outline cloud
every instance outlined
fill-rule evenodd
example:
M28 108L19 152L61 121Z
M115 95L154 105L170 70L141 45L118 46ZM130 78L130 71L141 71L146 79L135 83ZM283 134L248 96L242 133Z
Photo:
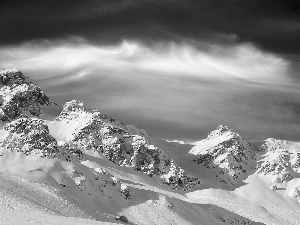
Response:
M0 66L4 68L11 67L18 67L25 71L33 71L46 70L51 71L53 75L45 74L40 76L53 76L60 73L73 71L75 73L70 77L60 79L78 79L86 76L93 72L104 73L113 74L110 76L127 76L131 73L147 74L151 76L158 74L173 76L191 76L206 79L219 79L224 80L237 78L260 83L281 83L286 81L286 75L288 67L288 62L282 58L277 56L260 50L249 44L241 44L225 46L209 45L204 49L188 44L177 44L173 42L168 43L163 42L148 46L139 42L129 41L124 41L118 45L112 46L102 46L92 45L79 39L76 43L72 42L59 42L50 44L46 42L32 43L27 43L19 46L7 47L2 47L0 55L1 61Z
M83 101L87 107L95 108L123 122L137 124L156 136L171 139L178 139L182 138L195 140L203 137L211 130L221 124L228 125L237 131L241 130L246 137L252 139L266 138L270 136L294 138L299 128L295 127L295 115L297 108L293 106L295 101L286 102L286 97L296 99L297 86L289 75L290 65L288 61L281 57L258 49L250 44L238 44L224 45L210 44L200 45L196 43L157 42L151 45L141 42L125 40L117 45L98 45L92 44L81 38L69 40L30 42L21 45L1 47L0 52L0 68L18 67L26 75L31 77L44 89L46 93L56 101L65 102L75 98ZM293 111L282 109L287 103ZM281 124L276 128L274 124Z

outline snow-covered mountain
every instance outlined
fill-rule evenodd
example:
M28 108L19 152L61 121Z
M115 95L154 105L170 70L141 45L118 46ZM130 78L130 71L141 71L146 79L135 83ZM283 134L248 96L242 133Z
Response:
M209 169L213 171L214 175L213 176L219 181L225 184L229 184L233 185L245 178L245 176L252 170L251 168L256 162L254 158L255 153L252 148L250 143L246 141L238 134L233 132L226 126L220 125L217 129L209 133L206 139L199 141L194 143L194 147L188 152L197 156L192 161L196 163L204 166Z
M3 87L0 88L0 94L1 98L0 107L0 119L3 121L8 121L16 118L22 115L37 116L41 115L41 106L45 105L50 106L52 102L50 100L37 85L33 83L30 79L26 77L17 69L6 69L4 70L0 70L0 77Z
M294 142L283 140L277 140L269 137L259 149L263 154L259 163L257 173L265 175L269 180L270 184L270 188L275 191L278 190L285 190L285 194L289 196L300 203L300 144L299 142Z
M111 224L115 223L136 224L297 224L300 219L300 143L270 139L266 139L258 149L227 127L221 126L209 133L206 139L191 143L159 140L138 127L119 122L95 110L87 109L81 101L73 100L64 104L59 115L53 121L39 118L43 111L43 107L53 107L53 103L36 84L16 69L0 70L0 75L3 86L0 90L2 101L1 109L0 150L0 224L42 224Z
M62 145L69 144L77 146L78 148L97 152L102 154L109 160L120 166L130 167L137 171L147 174L151 177L156 176L162 179L164 183L168 184L173 188L186 190L201 183L198 179L189 175L182 169L160 149L147 140L148 135L145 131L133 126L127 126L117 121L102 114L96 110L88 110L84 107L82 102L72 100L64 105L60 114L54 121L49 122L50 132Z

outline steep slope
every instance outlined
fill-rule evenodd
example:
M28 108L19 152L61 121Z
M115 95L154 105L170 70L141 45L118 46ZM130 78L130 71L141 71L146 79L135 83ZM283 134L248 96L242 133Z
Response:
M199 206L193 204L183 195L174 192L167 186L158 184L156 180L145 174L117 164L109 160L99 152L88 149L82 149L76 148L76 157L66 157L74 152L74 146L62 142L58 143L49 133L47 125L41 119L31 118L20 118L8 124L3 130L0 163L0 171L6 171L0 174L0 193L3 197L0 201L0 211L4 212L8 209L28 212L32 215L29 219L33 221L44 221L33 216L38 213L54 221L59 219L53 215L77 217L110 222L121 222L141 224L150 224L154 221L159 224L197 224L200 220L202 224L225 224L246 224L251 224L250 220L222 209L207 205ZM93 223L87 219L86 224ZM77 222L81 221L72 219L71 221ZM11 175L14 173L22 176ZM214 211L210 212L212 207Z
M259 221L265 224L275 224L279 225L286 224L291 224L298 225L300 219L299 188L300 180L298 158L300 150L300 144L296 142L292 142L272 139L268 139L256 150L251 147L247 147L243 143L242 152L248 150L253 157L249 157L250 161L245 157L238 161L246 169L246 173L238 177L243 183L232 182L231 188L216 185L211 188L207 188L187 193L187 195L192 201L204 204L209 202L226 209L253 220ZM212 179L218 167L218 163L213 156L219 151L221 159L223 153L226 157L228 150L230 155L230 148L235 148L241 145L234 145L228 149L225 146L232 137L238 139L238 141L231 141L231 143L241 143L243 140L236 136L227 128L219 127L217 130L210 133L209 138L197 143L191 151L205 155L207 151L212 153L212 159L200 163L202 175L207 173L208 179ZM228 164L225 164L225 171L229 172ZM205 167L205 162L208 162L209 169ZM231 156L229 159L234 160Z
M3 86L0 90L0 119L3 121L9 121L18 117L22 115L39 116L41 113L41 105L50 106L52 102L50 100L37 85L33 83L30 79L26 77L17 69L7 69L5 70L0 70L0 79Z
M269 187L274 191L283 191L282 195L286 195L300 203L300 143L283 140L277 140L272 138L268 138L265 142L259 149L262 154L258 168L257 173L265 176L265 178L268 182Z
M37 178L51 186L67 192L60 194L69 200L68 205L72 203L80 207L89 218L105 221L110 219L102 213L116 213L113 201L119 201L120 205L129 195L128 191L124 185L103 169L86 166L88 155L84 155L81 150L71 145L67 145L59 146L57 142L49 133L48 127L42 120L34 118L20 118L7 124L1 132L0 165L0 170L21 175L26 177ZM38 203L52 212L57 210L54 204L44 203ZM74 214L63 213L63 210L58 210L63 216L74 216ZM59 200L56 204L63 205ZM95 208L102 209L99 213ZM91 204L94 200L96 205ZM38 195L33 193L33 197Z
M225 184L234 185L241 181L243 179L252 171L255 166L255 160L254 158L255 154L249 143L242 138L241 138L239 134L232 132L228 127L220 125L217 129L209 133L207 138L203 140L194 143L194 147L188 152L196 156L193 160L193 162L199 164L207 169L211 170L216 180Z
M43 120L34 118L20 118L6 124L1 132L0 139L0 147L1 145L0 154L3 155L5 151L21 152L25 155L33 155L38 154L44 157L54 157L58 152L57 143L55 139L49 134L49 130L47 126Z
M156 177L161 178L163 182L176 189L187 190L201 183L196 177L189 175L182 169L160 149L147 141L148 134L144 131L133 126L128 126L109 118L95 110L88 110L84 107L82 102L74 100L65 104L58 118L54 121L49 123L50 133L61 143L65 143L74 145L81 149L89 150L98 152L102 154L109 160L120 166L130 167L137 171L144 173L152 177Z

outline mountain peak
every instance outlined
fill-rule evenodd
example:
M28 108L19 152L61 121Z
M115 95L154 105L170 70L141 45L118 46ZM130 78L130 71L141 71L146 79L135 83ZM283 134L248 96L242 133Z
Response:
M77 110L81 110L85 111L86 110L83 104L84 103L78 100L74 99L70 101L65 103L64 108L63 106L63 110L73 111Z
M94 120L98 117L105 118L105 116L100 113L100 112L96 110L92 110L85 108L83 102L82 102L78 100L74 99L70 101L65 103L59 115L56 119L57 120L70 120L77 119L81 118L81 122L85 121L88 123L89 123Z
M219 125L216 130L212 131L209 133L208 134L208 135L207 139L213 139L224 135L225 134L233 134L233 133L229 127L221 125Z
M76 112L85 112L86 110L86 109L83 104L84 103L75 99L74 99L68 102L66 102L61 111L60 115L66 115L73 112L73 113Z
M221 125L220 124L217 128L217 130L221 131L219 132L224 132L232 130L227 126Z
M2 149L9 149L10 151L21 152L25 155L33 155L38 154L44 157L53 157L58 153L57 146L57 141L49 134L49 130L47 125L42 119L32 118L28 118L22 117L24 118L19 118L5 125L4 129L7 133L3 135L3 132L1 137L5 139L1 144Z
M0 77L1 81L4 86L0 88L0 119L3 121L9 121L17 118L23 115L39 116L41 113L41 106L44 105L50 106L52 102L50 100L39 87L28 78L24 76L20 70L14 68L12 69L0 70Z
M1 83L6 86L11 86L14 84L22 84L27 82L25 81L29 81L27 77L25 77L21 71L19 69L15 68L10 68L12 69L8 69L0 70L0 75Z
M227 126L220 125L216 130L210 132L207 138L203 140L194 143L194 147L189 151L190 154L197 155L193 161L204 166L209 169L215 169L216 174L216 179L226 184L235 184L239 181L244 177L247 170L248 165L252 160L251 156L253 151L250 148L250 144L240 137L240 135L231 131Z

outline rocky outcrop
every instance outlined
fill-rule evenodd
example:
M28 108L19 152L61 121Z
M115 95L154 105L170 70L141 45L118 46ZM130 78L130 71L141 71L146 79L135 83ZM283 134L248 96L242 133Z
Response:
M298 173L300 173L300 152L295 152L297 153L294 153L291 155L291 159L290 160L291 166L294 171Z
M272 139L274 138L270 138L264 141L266 142L259 148L260 152L264 153L260 161L260 165L258 166L257 173L260 174L269 175L273 176L273 182L270 189L277 190L278 186L292 180L294 178L294 174L299 173L300 169L300 158L299 160L300 153L296 152L288 147L292 145L292 142L288 143L287 141Z
M135 134L136 132L131 133L127 126L108 117L95 110L88 110L84 107L82 102L74 100L66 103L55 123L66 122L75 124L72 129L69 142L81 149L98 151L111 161L120 166L125 166L130 167L137 171L144 173L150 176L157 176L163 179L164 183L168 184L173 188L186 190L198 184L199 182L197 178L190 176L184 171L159 148L150 144L148 140L143 136Z
M4 128L7 134L4 134L4 138L1 143L1 147L9 151L21 152L25 155L35 155L37 154L43 157L54 157L57 155L58 151L57 141L49 134L49 130L47 126L44 121L40 119L28 118L19 118L7 124Z
M17 85L20 84L28 83L32 83L32 82L29 78L24 76L18 69L14 68L12 69L8 69L0 70L0 76L1 84L5 86L11 86L15 84Z
M291 192L290 194L290 198L291 197L296 201L299 203L300 203L300 185L295 187L294 187Z
M189 153L196 155L193 161L195 163L204 165L207 169L215 169L219 172L216 173L216 179L223 183L228 184L234 184L238 181L242 174L245 174L247 170L247 166L253 161L253 153L250 147L251 145L242 138L241 138L239 134L233 132L226 126L221 125L215 130L209 133L207 138L201 141L193 143L195 146L191 149Z
M60 146L57 142L55 138L50 135L49 130L47 124L43 120L35 118L29 118L23 117L6 124L3 128L5 132L2 136L2 141L1 139L0 145L4 151L15 152L21 152L25 155L39 155L43 157L52 158L57 158L68 161L76 160L77 161L83 161L83 156L82 151L76 146L69 143L65 143Z
M41 113L41 106L44 105L48 106L51 105L51 101L43 92L40 88L29 79L22 74L19 70L15 69L11 69L7 70L0 70L0 77L1 81L4 86L0 90L0 119L3 121L9 121L19 117L22 115L39 116Z
M269 174L270 175L276 175L278 179L276 181L281 183L285 181L289 181L294 178L293 177L290 171L290 156L288 151L284 149L279 146L277 146L269 149L268 153L265 156L261 161L262 161L261 165L258 168L257 173L262 173L265 175Z
M84 158L82 151L77 146L70 143L65 143L59 147L60 151L60 157L67 161L71 161L75 160L81 162Z

